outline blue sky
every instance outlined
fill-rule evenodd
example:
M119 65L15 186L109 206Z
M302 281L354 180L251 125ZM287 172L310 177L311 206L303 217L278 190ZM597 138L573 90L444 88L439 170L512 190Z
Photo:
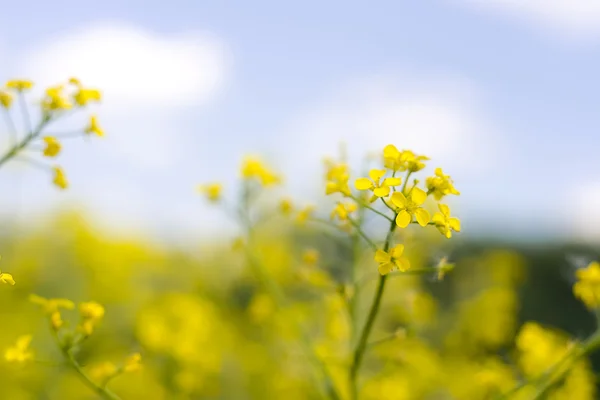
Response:
M600 7L592 0L488 0L441 1L319 2L213 2L181 1L163 2L3 1L0 34L0 79L26 74L43 85L76 74L87 83L106 89L106 101L98 111L109 136L103 141L69 143L59 161L65 168L72 184L69 192L57 192L39 170L15 166L0 172L2 193L16 193L0 200L1 206L13 218L26 219L56 207L81 203L112 225L136 226L174 237L187 237L221 221L193 192L196 183L220 179L232 185L241 156L248 152L261 154L287 173L287 191L304 202L320 197L320 157L335 154L338 140L345 139L355 162L363 151L373 151L389 143L432 155L432 167L440 165L453 176L464 196L454 201L466 231L528 236L580 236L600 240L600 213L595 206L600 200L600 159L596 156L600 142L600 51Z

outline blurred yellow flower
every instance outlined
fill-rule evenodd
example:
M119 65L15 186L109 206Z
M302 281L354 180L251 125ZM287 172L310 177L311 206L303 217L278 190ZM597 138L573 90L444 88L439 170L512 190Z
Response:
M23 91L31 89L33 86L33 82L28 80L9 80L6 84L7 88L15 90L19 92L23 92Z
M100 102L102 97L100 91L96 89L88 89L80 87L78 91L74 94L73 98L75 102L78 106L83 107L87 105L91 102Z
M358 178L355 182L355 187L359 190L373 190L374 198L385 197L389 195L391 190L390 188L401 184L401 179L393 177L382 179L388 170L382 169L380 170L376 169L369 170L369 178Z
M327 196L334 193L341 193L346 196L349 196L351 194L349 186L349 173L348 168L346 164L336 164L335 162L328 160L326 163L327 172L326 170L326 188L325 192Z
M435 199L439 201L446 195L452 194L453 195L460 195L460 192L454 187L453 182L450 176L444 174L441 168L435 168L435 176L426 178L426 187L429 193L433 195Z
M15 344L5 350L4 357L7 362L19 363L23 363L33 359L34 353L29 348L32 339L32 335L23 335L18 337Z
M377 250L374 257L375 261L379 263L378 269L381 275L385 275L389 273L396 268L403 272L408 270L410 267L410 263L407 258L402 256L404 251L404 245L398 244L387 252L381 249Z
M0 104L3 108L7 109L11 106L13 98L11 94L4 91L0 90Z
M61 145L60 143L55 137L51 136L47 136L43 138L43 139L46 145L46 146L43 152L44 156L50 157L54 157L58 155L61 149Z
M291 200L289 199L282 199L279 204L279 210L280 210L282 214L287 216L291 214L293 210L293 204Z
M15 285L15 282L12 275L7 273L2 273L0 270L0 283L8 284L11 285Z
M356 211L359 207L354 203L338 203L334 208L330 216L332 220L336 217L341 221L347 221L350 214Z
M54 176L53 183L57 186L62 189L66 189L68 186L68 182L62 168L55 166L54 168L53 166Z
M198 186L198 190L205 195L207 199L213 202L217 202L221 199L223 187L220 183L212 183Z
M393 204L397 207L398 214L396 220L397 225L402 228L406 228L412 221L413 216L416 216L417 222L422 226L426 226L430 220L430 216L427 210L421 207L427 198L427 194L422 190L416 187L414 187L408 194L407 196L400 192L393 193L391 200Z
M450 210L448 206L440 203L439 202L438 207L440 211L435 213L432 219L432 221L438 229L442 235L443 235L447 238L451 238L452 234L452 230L456 232L460 232L461 227L459 219L454 217L450 217Z
M34 294L30 294L29 298L30 302L41 306L44 312L48 314L51 314L62 309L68 309L70 310L74 308L74 303L70 300L62 298L53 298L47 299L40 296Z
M244 179L256 179L264 186L269 186L281 183L281 178L275 174L270 170L259 160L251 157L248 157L242 161L241 174Z
M97 116L93 115L90 118L90 120L89 125L85 128L84 132L88 134L92 134L92 133L98 136L99 137L103 137L104 135L104 131L99 125Z
M91 335L95 327L98 323L104 316L105 310L103 306L96 302L92 301L90 302L83 302L79 304L79 309L81 320L79 327L81 331L87 335Z
M384 164L386 168L388 168L394 171L404 171L417 172L425 167L424 161L429 160L429 158L425 156L418 156L413 152L409 150L405 150L399 151L395 146L390 144L385 147L383 151Z
M126 372L135 372L141 369L142 367L142 358L140 353L134 353L125 359L123 367L123 371Z
M591 309L595 309L600 307L600 263L596 262L592 262L585 268L580 269L576 271L577 282L573 285L573 291L575 296L585 303L586 306Z
M304 224L312 215L315 209L315 207L311 205L308 205L298 213L296 218L296 222L300 224Z
M46 112L58 111L71 109L72 105L68 99L65 96L63 92L65 87L62 85L57 85L46 89L46 95L42 102L42 110Z
M94 365L90 369L90 375L94 380L102 382L116 375L119 371L116 365L109 361L105 361Z

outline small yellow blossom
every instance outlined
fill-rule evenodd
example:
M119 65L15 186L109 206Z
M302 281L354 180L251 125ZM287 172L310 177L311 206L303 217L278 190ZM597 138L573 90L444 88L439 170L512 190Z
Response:
M315 209L315 207L311 205L310 205L308 206L307 206L298 213L296 218L296 222L300 224L304 224L312 215Z
M30 302L41 306L44 312L48 314L51 314L60 310L61 309L68 309L70 310L74 308L74 303L70 300L62 298L53 298L47 299L32 293L29 297Z
M125 359L123 367L123 371L126 372L135 372L141 369L142 367L142 358L140 353L134 353Z
M348 168L346 164L338 164L332 161L328 160L326 163L327 172L326 173L326 195L337 193L341 193L345 196L350 196L351 192L349 186L349 173Z
M430 220L429 212L420 206L425 202L427 195L424 191L416 187L414 187L408 194L407 196L400 192L393 193L391 200L393 204L397 207L398 214L396 218L396 222L399 227L404 228L408 226L412 221L414 215L421 226L426 226Z
M440 203L439 202L438 207L440 211L435 213L432 219L439 231L443 235L447 238L451 238L452 234L451 231L460 232L461 227L460 224L460 219L450 216L450 210L448 206Z
M281 183L281 178L268 169L262 162L254 158L248 157L243 161L241 169L241 174L244 179L256 179L264 186L269 186Z
M444 174L441 168L435 168L435 176L426 178L426 185L428 192L432 194L436 200L440 201L444 196L449 194L456 195L460 195L460 192L454 187L453 182L450 176Z
M600 308L600 263L596 262L592 262L587 267L576 271L577 282L574 284L573 289L574 295L578 298L583 301L586 306L591 309L595 309Z
M11 94L4 91L0 90L0 106L1 106L6 109L10 108L11 104L12 104L13 97Z
M94 380L99 381L104 381L116 375L119 371L116 365L109 361L105 361L92 366L90 369L90 375Z
M291 200L289 199L282 199L279 204L279 208L282 214L287 216L291 214L293 211L293 204Z
M320 257L320 253L315 249L306 249L302 255L302 259L305 264L313 266L317 264L319 261Z
M42 109L46 112L58 111L63 110L67 110L72 108L72 104L70 102L65 96L63 92L65 86L59 85L48 88L46 91L46 95L42 102Z
M18 337L15 344L5 350L4 357L7 362L19 363L23 363L33 359L34 355L33 351L30 350L29 346L32 339L32 335L23 335Z
M347 221L350 214L356 211L359 207L354 203L338 203L333 210L330 216L333 220L336 216L341 221Z
M33 82L28 80L10 80L6 83L6 87L10 89L17 90L15 91L22 92L31 89L33 86Z
M104 131L99 125L97 116L93 115L90 118L90 122L88 126L85 128L84 132L88 134L92 134L92 133L98 136L99 137L103 137L104 135Z
M103 317L105 312L104 307L100 304L96 302L90 301L92 302L86 302L80 303L79 308L81 318L81 322L79 326L80 330L87 335L92 335L94 328Z
M404 245L399 244L387 252L383 250L377 250L374 258L379 264L378 269L381 275L385 275L389 273L396 268L403 272L408 270L410 267L410 263L407 258L402 256L404 249Z
M68 182L62 168L55 166L54 168L53 166L54 176L53 183L58 187L62 189L66 189L68 186Z
M418 156L413 152L409 150L405 150L399 151L395 146L390 144L384 148L383 155L385 167L395 171L404 171L417 172L425 167L424 161L429 160L429 158L425 156Z
M372 190L374 195L373 201L377 198L386 197L390 194L390 188L401 184L401 179L393 177L382 179L388 170L382 169L383 170L373 169L369 171L369 178L358 178L355 182L355 187L359 190Z
M54 137L51 136L47 136L43 138L44 141L46 146L43 152L44 156L50 157L54 157L58 155L61 149L61 145L59 141Z
M12 275L7 273L2 273L0 270L0 283L12 285L14 286L15 284L15 282Z
M100 102L102 97L100 91L96 89L88 89L80 87L78 91L74 94L73 98L75 102L78 106L83 107L87 106L91 102Z
M216 202L221 199L223 189L221 183L209 183L211 184L201 185L197 189L206 196L209 201Z

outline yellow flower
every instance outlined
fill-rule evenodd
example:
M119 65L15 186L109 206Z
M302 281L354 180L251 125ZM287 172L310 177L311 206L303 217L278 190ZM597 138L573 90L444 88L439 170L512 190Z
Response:
M384 148L383 153L384 163L385 167L393 170L394 171L404 171L417 172L425 167L424 161L429 160L429 158L425 156L418 156L413 152L409 150L405 150L399 151L395 146L390 144Z
M73 98L76 104L81 107L85 107L88 103L93 102L100 102L102 97L100 91L96 89L88 89L80 87L78 91L74 94Z
M414 187L406 196L400 192L395 192L391 198L392 203L397 207L398 214L396 218L396 222L399 227L404 228L408 226L412 221L413 216L416 216L417 222L422 226L426 226L430 220L430 215L421 205L425 202L427 195L424 191L416 187Z
M125 359L123 367L123 371L126 372L135 372L141 369L142 365L141 360L143 359L142 358L140 353L134 353Z
M42 109L46 112L58 111L71 109L72 105L69 101L64 95L63 91L65 86L60 85L56 85L58 86L51 87L46 90L46 97L42 101Z
M53 166L54 176L53 183L57 186L62 189L66 189L68 186L68 182L62 168L55 166L54 168Z
M433 217L432 221L441 233L448 238L451 238L452 234L452 230L456 232L460 232L460 219L450 216L450 210L448 206L440 203L438 205L440 212L436 212Z
M19 92L23 92L23 91L31 89L33 86L33 82L28 80L9 80L6 84L7 88L15 90Z
M13 98L11 94L4 91L0 90L0 104L3 108L7 109L11 106Z
M22 363L33 359L34 353L29 348L32 339L32 335L23 335L18 337L16 343L12 346L6 349L4 357L7 362Z
M336 217L341 221L347 221L350 214L357 210L358 206L354 203L338 203L333 210L330 217L333 219Z
M319 262L320 254L317 250L313 249L306 249L302 255L302 259L304 263L313 266L317 264Z
M350 196L349 179L349 173L348 168L346 164L337 164L332 161L326 161L327 172L326 173L326 196L335 193L341 193L346 196Z
M243 161L241 169L241 174L244 179L256 179L264 186L269 186L277 184L281 182L281 178L268 169L262 162L254 158L248 157Z
M297 223L302 224L304 224L312 215L315 209L315 207L311 205L310 205L308 206L307 206L298 213L296 219Z
M387 252L383 250L377 250L374 257L375 261L379 263L378 271L381 275L385 275L389 273L396 268L403 272L408 270L410 267L410 263L407 258L402 256L404 249L404 245L399 244Z
M222 185L219 183L210 183L212 184L200 185L197 189L206 196L211 202L216 202L220 200L222 195Z
M587 267L576 271L577 282L574 284L573 289L574 295L578 298L583 301L586 306L591 309L600 308L600 263L596 262L592 262Z
M390 192L390 187L401 185L401 179L393 177L382 179L386 172L385 168L381 170L373 169L369 171L369 178L358 178L355 182L355 187L359 190L369 190L373 191L374 196L373 200L379 197L387 197Z
M291 214L293 210L293 205L291 200L289 199L282 199L279 204L279 208L282 214L286 215L287 216Z
M47 299L32 293L29 297L30 302L41 306L44 312L48 314L51 314L60 310L61 309L68 309L70 310L74 308L74 303L70 300L62 298L53 298Z
M7 273L2 273L0 270L0 283L2 283L11 285L15 286L15 282L12 275Z
M567 340L557 332L547 329L540 325L534 322L526 322L521 328L515 340L516 348L520 351L519 363L523 371L527 377L533 378L543 373L560 361L568 351Z
M118 368L112 362L106 361L95 365L90 368L90 374L93 379L97 381L104 381L114 376L118 373Z
M453 195L460 195L460 192L453 186L453 182L450 176L444 174L441 168L435 168L435 176L426 178L426 186L429 193L433 194L434 198L439 201L446 195L452 194Z
M88 126L85 128L84 132L88 134L95 134L99 137L103 137L104 135L104 131L100 126L98 122L97 116L93 115L90 118L90 122Z
M92 335L94 328L97 324L103 317L105 312L104 307L100 304L96 302L90 301L92 302L86 302L80 303L79 308L81 318L81 322L79 326L80 330L87 335Z
M61 145L59 141L54 137L50 136L47 136L43 138L43 139L46 145L46 146L43 152L44 156L50 157L54 157L58 155L61 149Z

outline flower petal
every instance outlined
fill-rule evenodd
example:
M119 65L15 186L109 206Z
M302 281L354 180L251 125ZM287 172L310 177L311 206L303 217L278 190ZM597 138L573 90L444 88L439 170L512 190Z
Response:
M399 244L390 250L390 253L393 258L400 258L403 253L404 249L404 245L403 244Z
M407 200L405 196L400 192L394 192L391 197L391 200L393 204L400 208L405 208L407 203Z
M383 185L388 186L399 186L402 182L401 178L393 177L388 178L384 179L383 184Z
M391 261L391 255L388 253L382 250L377 250L373 259L379 263L386 263Z
M461 228L460 220L457 218L450 218L448 221L449 225L451 229L457 232L460 232Z
M449 206L440 203L439 202L438 207L441 212L445 217L449 217L450 215L450 210Z
M410 262L407 258L403 257L402 258L396 259L395 262L396 265L401 272L404 272L410 269Z
M368 190L372 188L373 187L373 183L367 178L358 178L357 180L356 178L355 185L356 189L361 190Z
M422 189L416 187L414 188L413 188L410 194L410 197L413 202L417 205L422 205L425 201L427 197L427 193L422 190Z
M383 150L384 159L385 158L396 158L398 157L400 153L396 147L394 145L390 144L389 143Z
M425 226L429 223L430 219L430 215L427 210L426 210L422 208L417 208L419 209L415 210L415 214L417 221L420 225L424 227Z
M442 213L438 212L436 212L433 216L431 221L435 223L437 225L445 225L445 219Z
M404 228L405 228L410 224L412 220L412 216L405 210L400 211L400 212L396 218L396 223L399 227Z
M376 169L371 169L369 172L369 177L375 182L379 182L382 177L386 174L387 170L383 169L380 170Z
M376 188L373 191L374 195L378 197L386 197L388 196L390 192L390 188L387 186L384 186Z
M380 264L378 268L380 274L382 275L386 275L392 271L395 265L391 262L387 262L389 263Z

